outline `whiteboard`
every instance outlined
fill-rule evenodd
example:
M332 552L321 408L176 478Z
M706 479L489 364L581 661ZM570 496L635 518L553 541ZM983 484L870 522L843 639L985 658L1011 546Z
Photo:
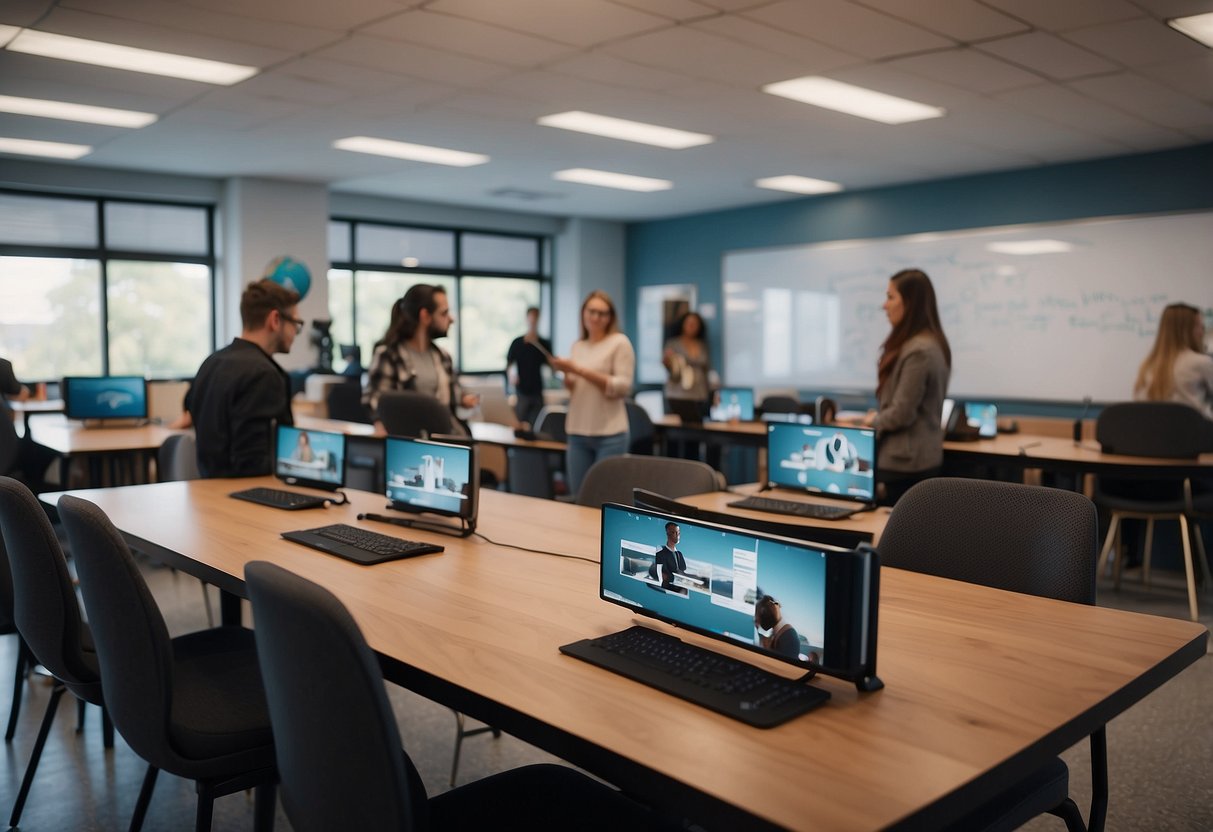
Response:
M990 228L978 230L726 252L722 264L724 368L726 384L846 392L874 390L879 346L890 330L882 308L888 277L903 268L920 267L931 277L954 358L949 394L967 398L1116 401L1130 398L1137 370L1153 341L1159 316L1166 303L1181 301L1207 308L1213 301L1213 212ZM1007 253L1008 243L1056 249L1045 253Z

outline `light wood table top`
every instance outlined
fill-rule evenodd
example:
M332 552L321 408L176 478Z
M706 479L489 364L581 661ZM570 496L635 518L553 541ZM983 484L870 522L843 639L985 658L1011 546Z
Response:
M348 436L375 436L375 429L372 424L340 420L307 415L296 412L294 416L294 425L305 430L323 431L344 434Z
M86 426L80 422L68 420L62 416L52 414L28 421L28 430L34 441L66 456L86 454L99 454L154 450L160 447L169 436L181 432L156 424L128 427Z
M515 448L550 451L562 453L567 449L567 443L548 439L526 439L516 436L512 427L503 424L488 422L473 422L469 425L474 439L478 442L509 448Z
M878 542L891 510L885 506L862 512L841 520L822 520L730 507L729 503L758 492L760 483L751 483L732 488L728 491L711 492L679 498L679 501L703 509L761 521L816 527L825 529L850 530L873 534L873 541ZM770 494L778 499L797 500L807 502L818 502L839 505L837 500L819 499L810 494L800 494L788 491L780 491Z
M815 682L834 695L825 706L772 730L758 730L558 653L558 645L626 628L636 619L626 610L598 599L598 565L496 545L531 546L598 560L599 512L589 508L483 491L479 527L498 544L373 523L375 530L442 543L447 552L366 568L281 540L279 531L336 522L356 523L356 513L382 510L382 496L350 491L351 505L290 513L227 498L231 490L276 482L262 479L179 482L75 492L97 503L139 547L241 594L244 563L267 559L329 588L349 607L392 679L528 740L654 801L723 829L770 825L792 829L837 830L937 827L1081 739L1205 654L1206 629L1193 623L1030 597L893 569L882 571L878 671L887 688L869 695L831 678ZM714 647L794 676L794 668L712 641Z
M667 414L654 422L654 426L661 431L674 430L683 430L718 435L722 438L731 438L745 440L753 440L757 437L765 437L767 433L767 423L760 421L749 421L719 422L706 420L701 423L693 424L684 424L679 416L672 414Z
M944 441L945 455L950 458L983 458L994 463L1011 462L1020 467L1032 467L1099 472L1158 474L1177 474L1181 476L1195 472L1213 473L1213 453L1206 453L1195 459L1172 459L1104 453L1098 442L1087 438L1076 444L1071 438L1025 433L1013 433L970 442Z

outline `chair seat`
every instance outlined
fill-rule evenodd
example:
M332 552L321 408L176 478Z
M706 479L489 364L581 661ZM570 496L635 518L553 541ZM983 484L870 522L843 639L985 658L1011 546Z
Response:
M1094 500L1097 505L1110 510L1126 512L1135 512L1147 514L1182 514L1185 510L1185 504L1182 498L1163 500L1153 500L1135 497L1112 495L1101 493L1096 495Z
M1059 757L1054 759L947 828L951 832L1010 832L1033 818L1050 811L1068 798L1068 767Z
M221 771L230 768L224 757L248 752L259 747L263 749L262 760L249 760L248 770L274 765L274 752L270 721L258 664L253 631L240 627L221 627L180 636L172 641L174 660L170 737L176 751L184 758L205 761L205 767ZM208 773L200 772L181 776L206 777Z

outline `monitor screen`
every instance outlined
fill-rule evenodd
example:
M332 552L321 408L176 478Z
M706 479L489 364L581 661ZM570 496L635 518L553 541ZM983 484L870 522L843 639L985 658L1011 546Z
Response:
M478 475L474 462L474 447L390 436L386 441L385 455L386 493L394 509L413 512L431 512L471 520L475 518Z
M830 496L870 503L874 499L876 458L876 442L874 429L837 426L814 426L771 422L768 427L768 486L826 494Z
M859 645L850 621L860 621L849 599L831 593L859 589L839 578L839 572L860 566L860 555L845 550L756 533L646 510L607 504L603 506L601 548L601 597L672 623L801 665L845 669L856 663L850 649Z
M63 397L65 401L65 413L69 419L147 419L147 403L146 380L139 376L108 376L104 377L69 377L63 379Z
M344 485L346 447L344 434L312 430L306 430L292 426L279 425L277 429L276 474L282 479L302 485L333 490Z
M713 421L753 421L755 417L754 393L751 388L725 387L713 393L713 403L708 417Z
M969 402L964 405L966 422L971 426L978 429L979 436L983 438L994 438L997 434L997 409L994 404Z

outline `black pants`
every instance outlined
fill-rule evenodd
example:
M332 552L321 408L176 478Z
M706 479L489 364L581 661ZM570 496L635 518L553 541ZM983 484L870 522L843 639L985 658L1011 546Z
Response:
M941 471L939 467L918 472L884 472L879 475L878 480L877 503L882 506L894 506L903 494L916 484L922 481L939 475Z

